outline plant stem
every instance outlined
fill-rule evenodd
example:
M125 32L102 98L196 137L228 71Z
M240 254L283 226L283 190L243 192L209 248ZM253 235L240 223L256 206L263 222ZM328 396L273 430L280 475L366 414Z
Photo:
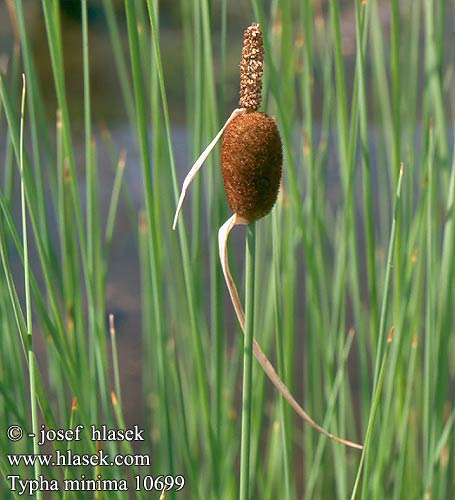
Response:
M388 305L388 300L390 288L391 274L395 246L397 223L404 168L401 164L398 180L395 202L394 213L390 236L385 275L384 288L381 310L380 325L378 335L378 343L376 355L376 363L372 404L368 421L366 434L360 463L358 469L356 479L351 497L351 500L355 499L360 482L361 477L364 464L365 462L365 475L362 494L362 498L366 498L365 494L367 493L370 443L383 382L384 376L384 369L389 338L384 346Z
M254 301L255 249L255 241L256 237L255 226L255 222L247 226L246 259L245 317L245 325L244 348L242 412L241 458L240 467L240 500L247 500L250 498L249 491L250 440L251 408L252 372L252 361L253 355L252 351L254 322Z
M28 239L26 217L26 210L25 187L23 171L23 153L24 131L24 112L25 106L26 84L25 74L22 74L23 82L21 106L20 133L20 165L19 165L21 176L21 211L24 259L24 275L25 289L27 342L28 350L29 377L32 430L34 435L33 442L33 450L35 455L39 454L38 437L37 404L36 395L35 370L35 362L32 338L32 320L30 290L30 272L28 254ZM34 465L35 479L38 480L40 475L40 466L37 460ZM42 494L38 489L37 494L37 499L42 498Z
M379 405L382 385L384 378L389 345L391 341L393 330L391 330L390 337L385 347L385 351L382 360L381 367L379 371L377 387L373 397L369 421L368 422L364 445L359 466L356 477L356 479L351 497L351 500L355 500L359 486L364 463L368 460L368 455L376 413ZM367 498L363 495L362 493L362 498ZM366 473L364 477L367 477ZM366 481L364 484L368 484Z
M274 296L275 318L275 326L276 346L278 367L279 373L283 380L286 380L285 371L285 359L282 322L282 306L280 298L281 283L280 282L280 252L281 252L278 227L279 223L277 209L273 214L273 225L272 232L274 271ZM291 475L289 455L289 428L286 416L286 404L284 398L281 396L279 405L280 419L280 425L282 441L283 466L284 486L284 499L291 500L291 492L292 488L290 479Z

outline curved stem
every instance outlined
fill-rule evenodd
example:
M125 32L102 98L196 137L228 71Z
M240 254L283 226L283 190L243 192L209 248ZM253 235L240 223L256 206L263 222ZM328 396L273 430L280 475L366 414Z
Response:
M242 107L234 110L226 122L214 138L196 161L188 173L184 180L175 214L172 228L175 230L180 212L186 195L187 190L205 161L210 153L216 145L228 124L237 116L245 111Z
M253 338L253 353L268 377L275 387L291 406L299 416L313 428L320 433L333 440L341 443L347 446L361 450L362 445L346 440L330 433L324 429L313 420L300 405L296 400L280 377L255 338ZM231 218L226 221L220 229L218 234L220 259L225 279L236 314L244 334L246 330L245 325L245 314L238 293L237 288L230 272L227 253L227 240L230 232L235 225L248 223L235 213Z

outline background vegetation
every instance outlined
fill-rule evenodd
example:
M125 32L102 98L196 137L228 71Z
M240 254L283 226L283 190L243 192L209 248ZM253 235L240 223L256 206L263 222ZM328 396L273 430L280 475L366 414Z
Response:
M218 258L217 230L230 214L224 195L217 153L209 158L192 190L176 232L171 229L179 186L186 171L236 106L242 31L254 20L262 25L266 54L263 110L277 119L282 136L285 160L282 192L273 213L256 224L254 333L284 379L311 415L333 433L367 444L364 455L328 440L300 422L254 364L251 413L250 498L450 499L455 491L454 419L455 299L453 280L455 262L453 116L453 0L254 1L239 8L227 1L187 0L159 6L152 0L137 2L36 1L9 0L3 5L5 32L2 49L0 129L2 164L0 199L0 422L1 498L17 497L8 487L7 475L62 477L130 478L137 474L184 474L186 488L165 498L235 499L239 494L242 337L227 295ZM38 452L36 441L9 442L4 431L12 423L31 429L100 425L116 428L137 425L147 430L145 443L102 443L106 453L148 453L152 459L151 468L11 468L5 454ZM232 239L231 264L237 283L243 283L245 230L237 229ZM80 442L57 442L38 451L72 450L76 453L95 453L97 444L86 439ZM23 141L20 122L22 71L27 79ZM96 498L126 498L125 493L99 493ZM109 329L107 314L115 313L116 333ZM132 492L140 498L159 498L159 493ZM65 498L88 498L88 493L67 493ZM182 126L188 147L181 146ZM25 198L21 211L21 185Z

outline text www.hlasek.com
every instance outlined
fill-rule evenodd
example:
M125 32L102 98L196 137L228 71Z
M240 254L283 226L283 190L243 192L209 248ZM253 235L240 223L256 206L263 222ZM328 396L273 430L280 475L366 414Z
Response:
M37 463L42 466L134 466L150 466L151 463L149 455L134 454L116 455L111 459L109 454L105 453L101 450L95 454L75 454L68 450L64 452L56 450L55 454L39 454L35 455L31 454L8 454L7 458L11 466L18 466L22 464L26 466L33 466Z

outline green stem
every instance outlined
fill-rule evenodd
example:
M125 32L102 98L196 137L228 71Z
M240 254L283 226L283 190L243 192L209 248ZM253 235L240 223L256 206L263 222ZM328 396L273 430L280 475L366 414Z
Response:
M130 54L136 110L136 114L144 184L144 196L146 209L147 239L149 262L151 284L153 305L153 319L158 347L158 368L161 384L163 407L165 422L165 433L168 453L167 462L168 470L173 470L174 463L168 394L168 378L165 372L166 367L165 360L165 344L166 340L162 313L164 309L162 301L162 288L160 271L161 267L158 257L158 249L156 235L156 230L158 215L154 210L152 172L148 133L148 125L145 110L146 97L144 85L144 76L140 58L140 44L138 28L138 21L136 9L140 6L134 2L125 1L125 7ZM149 1L148 6L150 11L154 13L154 8ZM155 35L154 44L158 43Z
M251 412L252 374L252 361L253 355L252 350L254 322L254 295L255 289L254 285L255 273L255 241L256 237L255 226L255 222L247 226L246 261L246 280L245 303L245 325L244 348L243 381L242 412L241 460L240 465L240 500L247 500L250 498L249 491L250 440Z
M382 303L376 355L376 364L373 391L373 397L361 459L358 469L355 483L351 497L351 500L355 499L361 476L364 463L365 463L365 478L368 478L369 460L370 443L383 382L385 364L389 339L387 341L386 347L383 348L386 328L386 323L388 308L388 300L390 288L392 266L395 244L398 214L404 168L402 164L399 174L395 202L394 215L391 229L387 259ZM368 482L366 479L363 485L362 498L365 498ZM381 353L385 350L384 355Z
M423 465L424 483L425 491L431 485L433 473L432 453L434 445L434 419L433 414L435 402L433 397L434 391L432 374L439 368L435 365L435 342L437 342L435 327L433 299L435 295L433 275L435 275L434 269L433 218L434 220L433 208L434 198L433 169L434 147L433 128L429 129L429 146L427 168L427 176L428 182L426 243L427 247L426 263L427 281L426 292L425 339L424 361L423 406Z
M109 327L111 340L112 360L114 376L114 384L116 395L120 408L123 408L122 402L122 398L120 380L119 367L117 346L115 326L114 319L114 315L110 313L109 318Z
M194 288L194 274L192 271L193 265L190 260L190 256L186 234L183 222L178 225L179 243L180 241L182 263L189 314L190 322L190 329L195 352L195 359L198 383L200 390L202 409L206 426L209 431L209 452L211 457L215 457L214 440L210 420L210 411L209 396L206 376L207 372L204 356L204 350L200 333L201 329L201 325L197 315ZM155 8L150 0L147 0L148 9L153 41L154 54L154 58L159 79L159 83L162 105L170 165L171 179L175 202L178 200L178 194L175 159L174 151L172 145L171 129L167 98L166 94L157 25Z
M379 331L376 354L376 358L374 380L373 393L378 383L380 364L384 342L385 332L385 323L387 315L388 305L388 299L393 257L393 250L395 245L396 227L399 197L400 198L403 173L403 166L401 166L399 174L395 209L391 232L387 259L384 292L381 308Z
M275 327L276 345L278 368L280 376L284 381L286 380L285 371L285 360L282 321L282 307L280 299L280 292L281 288L280 277L280 258L281 252L278 227L279 223L277 209L275 209L273 213L272 239L273 245L274 276L273 280L274 284ZM289 455L289 428L286 416L286 401L281 396L279 405L280 419L280 425L282 441L283 466L284 486L284 499L291 500L291 484L290 479L291 475Z
M381 390L383 383L389 345L392 339L390 338L387 342L379 373L377 387L374 396L367 428L364 445L359 466L357 472L356 479L351 497L351 500L355 500L360 481L362 474L363 465L368 459L368 453L372 435L376 413L379 405ZM363 484L368 484L366 480ZM363 494L362 498L366 498Z
M21 106L20 133L20 159L21 187L21 211L24 259L24 274L25 290L26 312L26 321L28 353L29 375L32 430L34 435L33 444L34 455L39 454L38 435L37 402L35 376L35 361L33 348L31 303L30 294L30 272L28 254L28 241L26 211L25 188L23 169L24 116L26 88L26 83L25 74L22 74L23 82ZM35 475L35 479L38 480L40 475L40 466L38 461L35 461L34 469ZM37 499L42 499L42 494L38 489L37 494Z

